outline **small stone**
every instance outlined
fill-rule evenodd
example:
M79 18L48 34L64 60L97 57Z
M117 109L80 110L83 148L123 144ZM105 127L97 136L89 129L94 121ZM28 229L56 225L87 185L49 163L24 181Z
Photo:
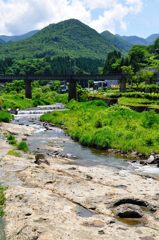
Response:
M147 162L143 160L142 161L141 159L140 164L145 165L147 164Z
M98 230L98 234L103 235L105 234L104 230L100 230L99 232Z
M76 170L76 168L74 167L70 167L72 168L68 168L68 170Z
M115 222L116 221L112 220L108 223L110 224L114 224Z
M93 177L89 175L86 175L86 179L89 181L93 179Z

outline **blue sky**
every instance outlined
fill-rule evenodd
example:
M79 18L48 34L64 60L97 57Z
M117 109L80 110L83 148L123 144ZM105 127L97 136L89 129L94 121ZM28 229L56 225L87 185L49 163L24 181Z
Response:
M137 35L142 37L146 37L154 33L159 33L159 0L149 1L151 0L0 0L0 34L13 35L19 35L35 29L40 29L52 23L56 23L71 18L76 18L87 24L99 32L106 30L123 35Z
M128 25L126 35L136 35L144 37L146 37L154 33L159 33L159 0L144 0L143 3L143 7L140 13L136 15L131 14L126 17L126 21ZM122 31L116 31L120 34L126 34Z

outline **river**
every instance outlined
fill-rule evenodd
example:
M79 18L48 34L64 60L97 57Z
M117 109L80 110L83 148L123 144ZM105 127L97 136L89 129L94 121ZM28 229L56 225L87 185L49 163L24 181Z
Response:
M131 171L142 174L146 174L146 175L159 177L159 169L155 166L143 166L138 163L133 163L133 162L123 158L114 156L110 154L103 150L99 150L85 147L74 141L67 135L66 135L62 129L55 127L51 127L50 125L47 131L42 122L40 122L39 117L44 113L53 111L57 110L62 110L63 106L59 104L48 106L41 106L33 109L29 109L24 111L20 111L15 117L14 123L33 127L37 129L36 133L29 137L28 139L30 150L35 152L40 149L42 151L48 149L48 146L55 146L60 149L60 150L64 155L68 155L75 156L75 164L87 166L98 165L107 165L116 168L125 169L123 170Z

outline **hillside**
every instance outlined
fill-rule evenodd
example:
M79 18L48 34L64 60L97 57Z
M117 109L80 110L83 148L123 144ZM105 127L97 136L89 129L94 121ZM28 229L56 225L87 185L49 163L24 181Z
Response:
M122 52L127 53L129 49L130 49L132 45L127 41L122 38L121 36L112 34L112 33L108 31L105 31L101 33L101 36L104 37L105 41L106 39L108 43L109 41L111 45L112 44L118 49Z
M39 31L37 30L33 30L35 31L31 31L22 35L16 36L10 36L0 35L0 42L1 40L5 43L11 43L16 42L21 40L25 40L25 39L29 38L34 35Z
M68 56L76 58L80 57L98 59L105 59L109 51L110 52L116 48L110 42L106 40L98 33L93 29L79 21L74 19L70 19L56 24L52 24L45 28L40 31L33 36L26 40L21 41L11 44L6 44L0 47L0 56L9 56L18 59L25 58L23 57L32 58L54 57L61 56Z

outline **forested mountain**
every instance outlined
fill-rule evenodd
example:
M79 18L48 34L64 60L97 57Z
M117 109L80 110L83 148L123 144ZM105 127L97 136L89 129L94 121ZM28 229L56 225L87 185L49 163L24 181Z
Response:
M61 22L57 24L52 24L45 28L40 31L33 36L26 40L21 41L11 44L7 44L0 47L0 56L7 56L17 58L24 58L22 57L32 58L55 57L60 56L69 56L75 58L79 57L83 57L95 59L105 59L107 54L116 48L108 41L103 39L103 37L93 29L84 24L77 20L72 19Z
M38 32L33 36L25 40L10 44L6 44L0 45L0 74L23 74L21 75L29 74L54 74L76 72L93 73L98 73L99 67L103 66L108 53L116 49L110 42L104 39L101 35L91 28L79 21L74 19L70 19L56 24L52 24Z
M115 35L108 31L105 31L101 33L101 36L105 38L109 43L110 41L110 44L113 44L116 48L122 52L127 53L130 48L131 48L132 44L131 44L127 41L123 39L120 35Z
M5 43L11 43L15 42L29 38L34 35L39 31L37 30L33 30L35 31L31 31L25 34L17 36L10 36L0 35L0 42L1 40Z

